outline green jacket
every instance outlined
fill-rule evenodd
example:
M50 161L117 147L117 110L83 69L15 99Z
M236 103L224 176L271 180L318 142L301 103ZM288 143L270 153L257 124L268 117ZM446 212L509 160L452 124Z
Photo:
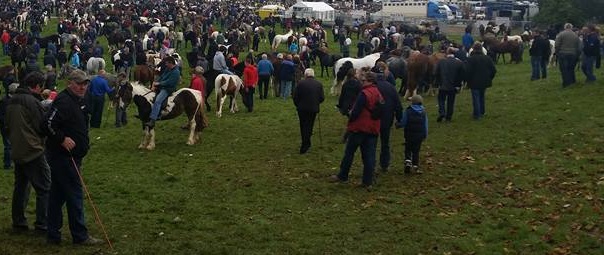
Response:
M45 137L42 132L41 126L43 121L44 111L39 99L30 93L29 89L23 88L18 88L14 96L9 101L6 110L5 125L11 145L11 158L18 164L23 164L35 159L44 153L45 143Z

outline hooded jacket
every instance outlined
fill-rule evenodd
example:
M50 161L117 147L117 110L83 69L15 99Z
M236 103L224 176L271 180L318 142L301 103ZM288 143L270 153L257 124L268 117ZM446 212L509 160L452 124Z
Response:
M11 156L14 161L19 164L24 164L37 158L44 153L45 139L41 126L43 121L44 111L39 99L34 96L27 88L20 87L10 99L6 109L5 123L7 130L9 139L11 143Z

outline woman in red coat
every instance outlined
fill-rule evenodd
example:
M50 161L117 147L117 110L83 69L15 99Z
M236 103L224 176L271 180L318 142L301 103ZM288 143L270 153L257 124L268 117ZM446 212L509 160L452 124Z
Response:
M242 92L243 96L243 103L247 108L249 113L253 111L253 95L255 91L255 88L257 84L259 79L257 70L256 66L252 63L250 59L245 59L245 66L243 74L243 85L244 87Z

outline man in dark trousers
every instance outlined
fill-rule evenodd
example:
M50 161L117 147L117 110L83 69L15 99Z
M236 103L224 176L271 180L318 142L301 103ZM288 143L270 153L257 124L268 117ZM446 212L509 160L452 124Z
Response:
M547 76L547 68L549 57L551 53L551 49L549 40L543 37L540 31L536 30L534 33L534 39L529 51L531 58L531 69L532 67L531 81L541 79L545 79Z
M305 79L299 82L295 89L293 96L293 100L298 112L301 136L302 143L300 149L300 154L305 154L311 146L311 137L316 116L320 109L320 105L324 100L324 96L323 85L314 78L314 70L308 67L304 72Z
M438 95L439 115L436 122L441 122L444 118L447 121L451 121L454 110L455 99L456 95L461 89L461 85L464 75L464 71L463 62L453 56L454 51L452 48L448 48L446 58L441 60L437 63L435 75L435 83L439 89Z
M386 80L383 74L377 74L377 87L384 100L384 104L382 110L383 111L380 120L380 144L381 146L379 162L382 171L387 172L389 167L391 155L390 150L390 134L394 119L396 116L397 122L400 122L402 115L402 107L399 95L396 90L395 86Z
M89 96L90 116L91 114L90 123L90 128L100 128L102 120L102 115L104 110L105 94L110 94L114 92L113 88L109 87L109 83L105 77L105 70L101 69L96 77L90 81Z
M44 124L44 128L48 136L46 147L46 156L51 169L51 185L48 212L48 223L47 242L51 244L61 244L61 230L63 223L63 216L62 209L63 205L67 204L68 220L73 244L93 245L102 243L102 240L91 237L88 233L85 222L82 184L79 178L82 160L89 150L88 121L86 104L84 98L90 79L83 70L75 70L70 73L67 88L61 92L53 102L51 109L47 114L47 119Z
M12 205L12 224L14 230L27 230L28 226L25 211L29 198L29 184L33 187L36 193L36 220L34 224L36 230L45 232L47 228L47 211L49 195L51 184L50 170L44 155L45 141L45 136L41 128L41 124L44 116L40 93L45 80L44 74L34 71L26 76L23 83L16 91L15 95L10 99L6 108L6 126L11 146L11 155L15 165L14 187Z

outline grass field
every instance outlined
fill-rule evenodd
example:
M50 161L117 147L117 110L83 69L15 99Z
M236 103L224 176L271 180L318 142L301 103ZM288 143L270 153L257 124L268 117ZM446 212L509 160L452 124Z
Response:
M194 146L185 145L188 132L179 130L185 119L157 123L157 148L152 152L137 150L141 133L139 120L132 118L136 107L129 108L130 124L119 129L113 127L114 112L106 109L101 129L90 130L91 149L83 164L84 177L118 254L604 254L604 219L602 211L604 200L604 107L601 102L604 92L602 69L597 70L598 83L585 86L583 73L577 72L578 84L562 90L559 72L550 68L548 79L530 82L530 69L527 55L521 64L499 64L493 87L487 91L487 116L479 122L471 119L471 97L469 91L462 91L458 96L452 123L436 123L436 101L434 97L425 97L425 104L430 120L429 136L422 149L421 162L425 174L407 176L402 173L403 157L402 129L392 132L393 158L391 171L380 175L372 192L356 187L360 180L362 164L358 152L352 169L350 184L328 184L326 177L337 172L344 148L340 138L347 121L335 110L336 98L329 96L322 106L309 154L298 155L300 139L296 112L291 99L285 101L272 97L263 101L256 100L255 112L225 113L221 119L209 112L209 126L202 134L202 143ZM13 171L1 171L0 179L0 254L111 254L107 247L73 247L66 225L63 232L65 242L59 247L46 245L43 235L12 233L10 207ZM93 236L102 237L101 229L95 224L91 206L86 205L88 227ZM32 194L27 216L33 223L35 198ZM44 33L52 33L56 27L53 22ZM182 86L188 84L190 75L187 70ZM322 79L327 93L331 80ZM3 65L8 62L7 57L1 57Z

